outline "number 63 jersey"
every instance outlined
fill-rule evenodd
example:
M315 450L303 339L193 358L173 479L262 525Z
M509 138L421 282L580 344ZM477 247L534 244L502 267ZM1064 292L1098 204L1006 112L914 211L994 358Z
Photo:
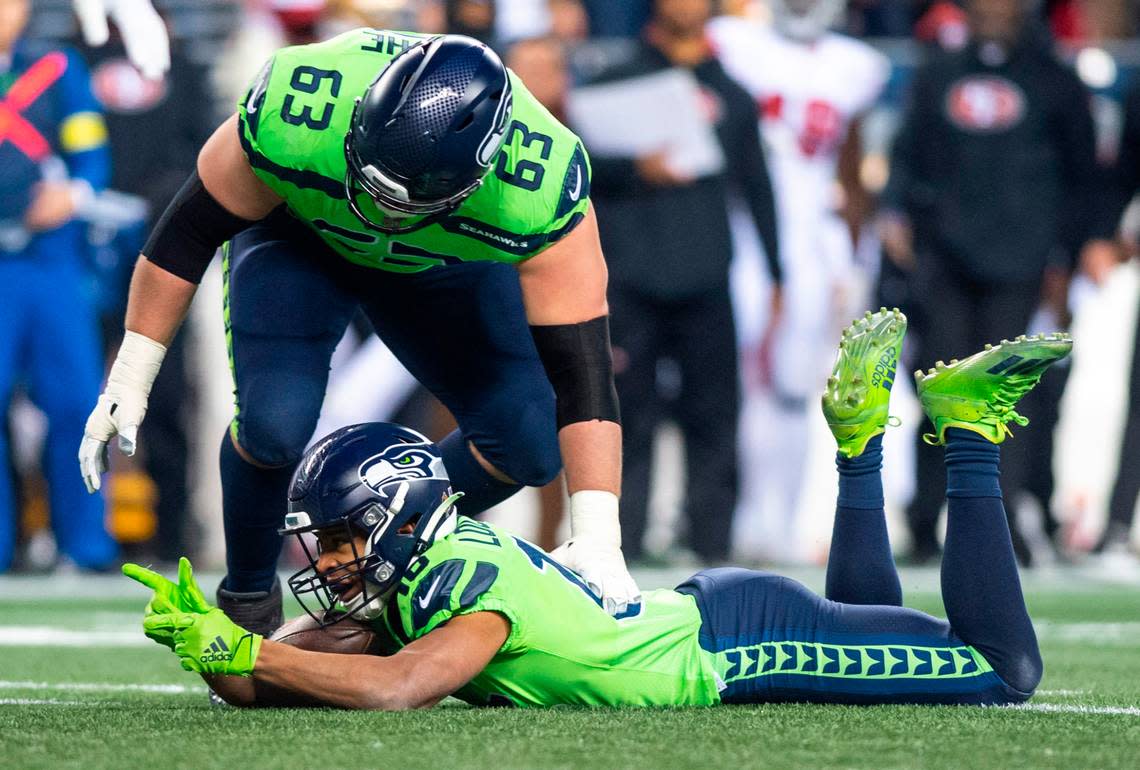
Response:
M535 255L567 234L584 217L588 204L590 177L589 161L579 139L541 106L512 72L513 110L503 145L481 187L447 217L410 232L389 235L367 227L354 216L346 202L344 144L355 102L397 54L427 39L425 35L360 28L321 43L280 49L264 66L238 107L240 142L254 173L285 201L291 213L314 229L335 252L354 263L395 272L413 273L441 265L480 260L517 263ZM364 195L361 206L372 206Z
M702 620L693 597L668 590L645 591L642 602L617 619L607 614L577 574L564 567L539 548L495 526L460 516L455 531L436 542L412 565L381 617L372 623L392 652L427 634L457 615L494 611L510 620L509 636L485 669L455 695L472 704L535 707L560 705L631 706L711 705L720 701L716 675L698 640Z

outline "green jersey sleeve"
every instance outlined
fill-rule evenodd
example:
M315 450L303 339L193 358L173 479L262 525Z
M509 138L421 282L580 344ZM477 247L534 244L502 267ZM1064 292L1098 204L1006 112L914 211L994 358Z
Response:
M418 639L458 615L489 611L501 613L510 623L512 629L501 651L514 650L521 633L522 617L503 587L500 577L500 566L494 558L494 549L501 548L502 540L484 524L468 519L460 519L455 539L442 542L439 547L433 547L431 557L416 561L397 591L397 599L402 635L409 640Z

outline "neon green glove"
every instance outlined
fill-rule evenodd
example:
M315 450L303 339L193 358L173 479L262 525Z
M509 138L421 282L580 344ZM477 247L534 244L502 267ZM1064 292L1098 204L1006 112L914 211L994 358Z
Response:
M173 651L179 656L183 670L207 674L250 676L253 671L263 638L238 626L218 608L213 608L204 614L182 613L155 614L144 619L145 633L152 638L160 634L170 634L174 640Z
M212 608L193 578L192 567L186 556L179 560L178 583L176 584L156 572L133 563L123 564L122 571L124 575L153 590L154 594L144 610L146 619L159 614L182 613L206 613ZM145 631L146 626L144 621L144 631L149 638L173 650L175 643L171 633L166 631Z

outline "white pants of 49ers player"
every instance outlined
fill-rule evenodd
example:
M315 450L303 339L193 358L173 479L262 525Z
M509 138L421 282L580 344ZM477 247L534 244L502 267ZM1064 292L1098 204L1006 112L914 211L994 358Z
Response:
M819 410L819 397L835 356L835 345L845 321L865 303L865 287L852 267L852 249L848 230L840 218L830 215L813 223L780 221L783 273L783 310L766 361L760 362L760 345L767 326L771 282L762 266L760 248L750 223L737 212L732 216L736 250L731 280L742 353L742 403L740 429L741 486L732 542L743 557L788 562L815 560L827 547L814 536L804 537L805 532L816 529L800 511L809 455L825 453L829 459L835 448Z

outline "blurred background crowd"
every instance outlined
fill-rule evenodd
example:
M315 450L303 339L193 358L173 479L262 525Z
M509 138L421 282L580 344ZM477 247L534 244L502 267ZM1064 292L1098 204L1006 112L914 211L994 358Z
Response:
M69 0L0 0L0 410L0 571L103 570L123 555L160 564L184 555L220 562L221 520L215 441L234 411L223 327L220 271L210 272L157 380L134 458L117 457L103 495L86 496L75 459L85 420L120 338L129 272L147 231L192 168L201 142L230 112L263 62L280 46L317 41L358 26L470 34L493 46L541 102L583 137L593 163L592 193L609 266L613 343L625 441L622 517L625 553L634 564L817 563L826 556L834 496L833 445L817 402L843 325L869 307L900 306L911 327L891 402L902 424L888 432L886 470L892 540L901 559L920 564L938 561L943 488L940 453L922 449L922 422L909 372L1019 334L1070 329L1078 343L1070 366L1053 369L1022 410L1033 422L1003 447L1003 484L1019 559L1026 566L1078 562L1140 580L1134 521L1140 489L1140 270L1132 196L1140 186L1140 6L1126 0L156 0L172 35L172 70L159 82L141 77L116 43L92 51L81 46ZM451 421L359 321L339 346L317 437L345 423L396 419L439 438ZM520 494L490 514L550 548L563 534L561 482Z

